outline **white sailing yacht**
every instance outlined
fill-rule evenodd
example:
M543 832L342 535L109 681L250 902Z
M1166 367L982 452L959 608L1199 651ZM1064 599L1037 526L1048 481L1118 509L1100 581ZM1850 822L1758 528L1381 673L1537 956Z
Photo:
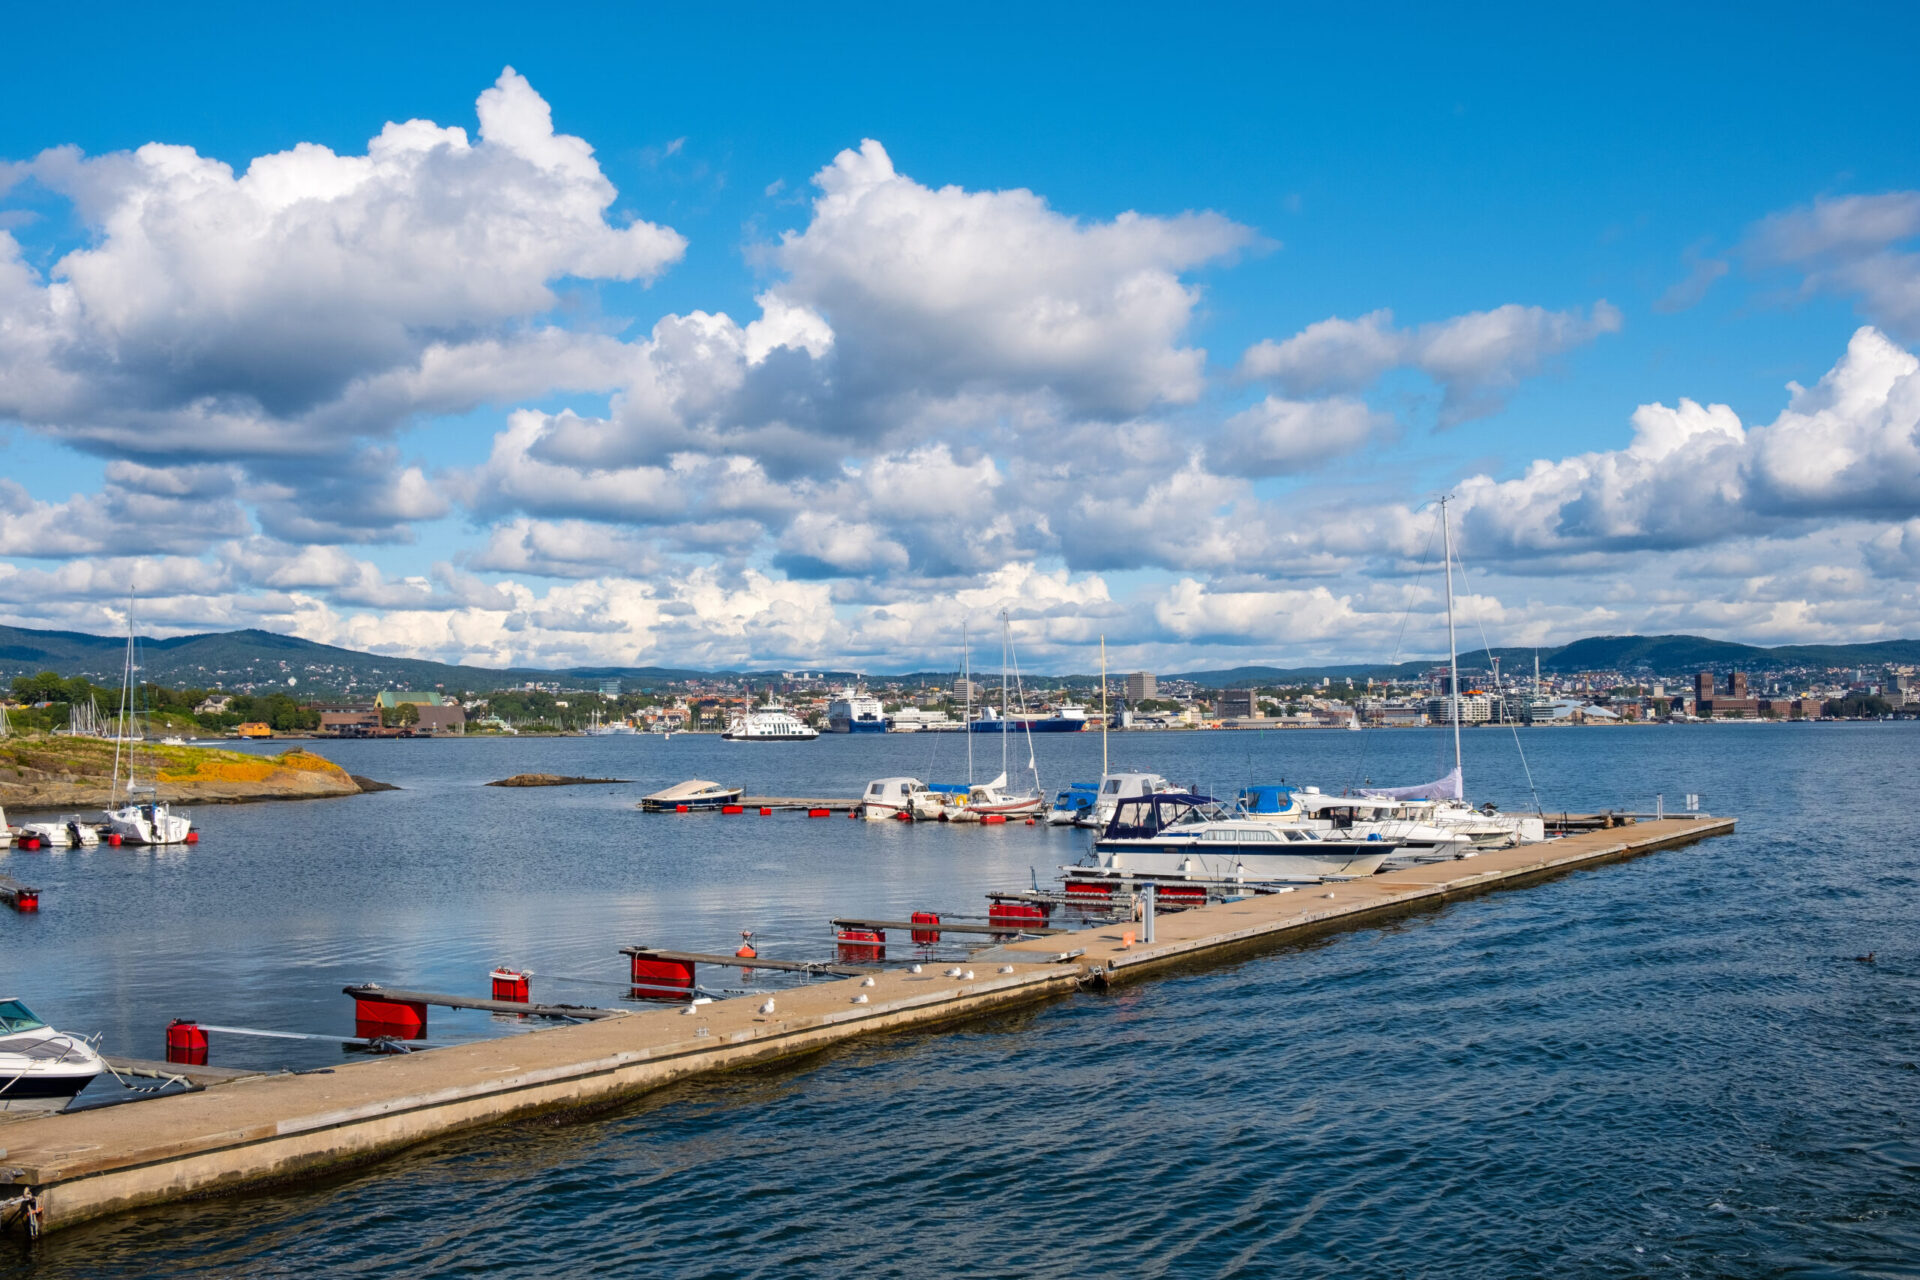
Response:
M1003 724L1000 734L1002 745L1002 771L993 781L976 785L972 781L971 719L969 725L969 791L961 808L948 816L953 821L976 821L990 816L1021 817L1039 814L1047 801L1040 789L1030 727L1026 738L1029 754L1027 768L1033 779L1032 788L1025 792L1012 792L1009 785L1009 760L1012 724ZM1001 718L1005 719L1009 706L1012 655L1010 618L1004 609L1001 614L1003 637L1003 656ZM968 678L969 701L972 681Z
M1409 801L1406 817L1466 836L1475 848L1490 849L1544 840L1544 822L1538 817L1526 818L1475 809L1465 801L1461 749L1461 711L1453 592L1450 529L1447 510L1449 497L1439 498L1443 543L1449 659L1450 716L1453 736L1453 770L1433 782L1400 788L1361 788L1360 797Z
M109 832L126 844L151 845L174 845L188 842L192 822L187 814L173 812L169 805L159 799L157 783L139 784L135 778L137 743L143 735L136 734L138 711L137 661L132 600L130 595L127 614L128 633L119 718L122 733L116 740L113 788L105 816ZM126 766L123 785L121 763L124 755Z

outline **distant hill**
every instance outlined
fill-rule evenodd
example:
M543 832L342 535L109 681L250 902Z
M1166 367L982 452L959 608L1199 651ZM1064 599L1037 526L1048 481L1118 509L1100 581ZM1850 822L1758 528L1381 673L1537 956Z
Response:
M710 673L659 667L597 667L558 671L534 668L493 669L371 654L254 629L156 639L139 639L142 678L175 687L217 687L240 690L295 682L292 688L345 693L390 688L460 688L482 692L534 681L588 686L603 679L618 678L629 688L653 687ZM0 626L0 679L52 669L67 677L82 675L108 686L119 683L126 646L124 637Z
M1562 675L1588 671L1646 672L1667 677L1703 670L1725 671L1734 668L1756 673L1798 668L1876 667L1888 664L1920 664L1920 640L1901 640L1845 645L1802 645L1767 648L1688 635L1587 637L1559 647L1482 649L1459 654L1461 667L1486 670L1496 656L1508 674L1530 673L1537 653L1541 672ZM1393 665L1335 665L1307 668L1244 667L1164 677L1189 680L1201 687L1214 688L1295 684L1327 678L1412 678L1445 661L1444 655Z
M533 681L582 688L616 677L630 690L694 679L774 679L780 671L707 671L670 667L488 668L376 655L254 629L141 640L142 678L173 686L248 690L273 685L304 691L363 693L388 688L495 690ZM1642 671L1665 676L1738 667L1755 673L1798 667L1875 667L1891 663L1920 663L1920 640L1897 640L1855 645L1805 645L1764 648L1692 635L1591 637L1538 651L1541 669L1558 675L1593 670ZM51 669L66 677L83 675L110 687L119 681L125 648L124 637L0 626L0 681ZM1416 677L1444 659L1422 658L1396 664L1338 664L1288 668L1249 666L1165 676L1210 688L1304 684L1321 679L1404 679ZM1507 672L1530 672L1536 651L1527 647L1463 652L1461 666L1484 670L1496 655ZM1090 674L1057 675L1029 673L1024 680L1031 687L1092 687L1098 678ZM946 685L955 673L940 671L894 677ZM831 684L853 679L852 672L807 669ZM981 683L993 683L998 673L974 672Z

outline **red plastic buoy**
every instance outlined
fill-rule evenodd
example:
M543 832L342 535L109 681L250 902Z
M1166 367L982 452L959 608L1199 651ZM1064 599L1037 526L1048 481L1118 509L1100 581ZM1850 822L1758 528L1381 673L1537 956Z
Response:
M987 814L982 817L981 822L984 824L1004 824L1008 821L1005 814Z
M677 804L674 811L679 814L684 814L690 812L690 806L683 804Z
M185 843L190 844L196 844L200 841L198 832L190 830L185 837Z
M41 841L35 837L28 837L21 840L20 844L23 849L30 850L38 850L41 846Z
M123 842L122 836L118 833L110 833L107 838L108 844L112 847L120 847Z
M1036 825L1036 820L1029 816L1025 821L1025 825L1032 826Z
M812 808L807 811L808 818L826 818L831 816L831 810L824 808Z
M744 807L736 804L722 805L722 811L723 815L739 815L744 813Z
M171 1063L190 1065L206 1065L208 1061L208 1035L197 1023L190 1020L176 1019L167 1027L165 1036L166 1050L166 1060Z
M31 889L18 890L12 904L17 912L23 914L37 913L39 909L39 891Z
M761 807L759 810L759 816L771 816L773 812L772 807Z
M502 967L490 971L492 1000L526 1004L530 998L530 974Z

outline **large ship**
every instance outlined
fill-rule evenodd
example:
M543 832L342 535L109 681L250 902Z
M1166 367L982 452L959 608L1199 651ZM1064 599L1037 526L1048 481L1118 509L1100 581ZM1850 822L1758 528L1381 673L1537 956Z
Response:
M889 729L882 702L870 695L850 686L828 706L828 731L835 733L883 733Z
M1014 711L1003 716L990 706L982 708L979 714L969 725L971 731L977 733L1003 733L1010 729L1015 732L1027 731L1035 733L1078 732L1085 730L1090 723L1084 709L1070 704L1065 704L1045 714Z
M724 740L763 742L790 741L810 741L818 737L818 731L801 721L777 702L771 702L765 706L734 714L723 736Z

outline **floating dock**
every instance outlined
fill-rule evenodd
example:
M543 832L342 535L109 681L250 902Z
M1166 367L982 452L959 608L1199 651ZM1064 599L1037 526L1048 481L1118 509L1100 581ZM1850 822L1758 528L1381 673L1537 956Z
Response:
M367 1160L462 1129L541 1111L598 1107L679 1079L810 1052L863 1035L929 1026L1092 986L1108 985L1444 903L1457 895L1526 884L1569 871L1732 833L1734 820L1692 815L1583 832L1563 839L1344 882L1318 885L1157 915L1151 924L1107 925L1000 945L956 965L928 963L919 974L898 967L776 992L769 1011L759 996L627 1012L575 1025L308 1072L223 1079L201 1067L197 1090L127 1105L22 1119L0 1126L0 1222L16 1233L58 1229L111 1213L292 1178ZM680 953L702 962L752 965L740 957Z

